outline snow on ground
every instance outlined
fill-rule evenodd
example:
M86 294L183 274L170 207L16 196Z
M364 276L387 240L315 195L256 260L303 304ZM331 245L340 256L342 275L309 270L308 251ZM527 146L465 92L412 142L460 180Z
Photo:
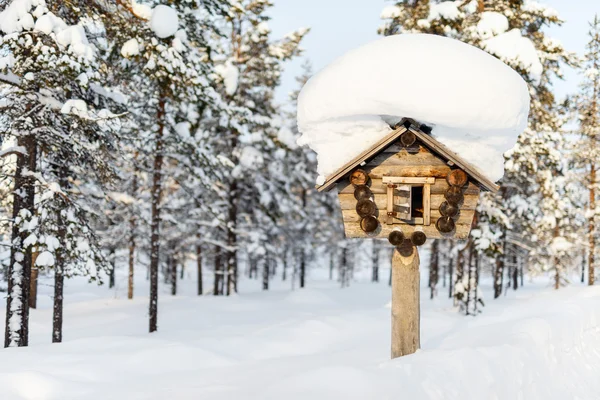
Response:
M300 93L298 108L298 125L302 136L297 143L310 146L318 155L318 174L328 176L390 132L389 123L397 122L404 116L433 126L433 136L471 163L494 182L503 176L504 153L513 147L519 134L525 129L529 112L530 98L527 85L518 73L490 54L459 41L439 36L420 34L402 34L379 39L347 53L311 78Z
M51 344L51 279L41 285L40 307L31 313L31 347L0 349L0 396L1 400L140 399L313 399L465 399L534 400L597 399L600 388L597 372L600 368L600 287L587 288L576 285L554 293L545 278L497 301L488 300L484 314L474 318L457 314L444 294L432 302L428 297L423 278L422 351L400 359L389 361L390 333L390 291L387 285L387 270L382 271L382 283L353 283L349 289L339 289L337 282L313 276L308 289L291 291L289 283L274 277L272 291L260 292L260 281L243 281L240 295L232 297L194 296L195 280L190 275L180 282L181 296L169 296L165 285L159 301L159 332L147 333L147 285L143 271L138 271L135 300L126 300L125 274L118 275L116 290L86 284L81 280L69 280L66 289L64 344Z

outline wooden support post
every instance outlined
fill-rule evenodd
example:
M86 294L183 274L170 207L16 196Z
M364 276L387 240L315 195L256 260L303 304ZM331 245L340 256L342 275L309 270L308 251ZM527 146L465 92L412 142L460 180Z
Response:
M420 348L420 290L419 261L418 249L407 239L404 244L394 250L392 261L392 328L391 353L392 359L414 353Z

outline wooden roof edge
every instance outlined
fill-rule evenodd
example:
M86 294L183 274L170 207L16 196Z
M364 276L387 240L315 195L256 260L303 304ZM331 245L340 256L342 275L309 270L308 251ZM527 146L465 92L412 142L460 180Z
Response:
M367 150L364 151L353 159L340 168L335 172L327 177L325 181L322 185L317 185L316 189L320 192L328 191L342 178L349 173L356 167L368 159L378 154L382 150L391 144L405 132L409 129L399 123L396 128L383 138Z
M377 155L381 151L391 144L405 132L409 130L415 134L427 147L436 153L450 161L462 169L476 181L482 189L495 193L499 191L499 186L480 173L477 168L454 152L430 135L421 130L421 125L413 119L407 118L403 118L396 126L396 128L378 142L327 177L325 181L322 185L317 185L316 189L320 192L328 191L333 188L338 181L351 172L356 167L370 158Z
M499 186L479 172L477 168L454 152L430 135L426 134L418 127L412 124L409 129L412 132L421 140L433 151L450 161L463 170L474 179L475 179L482 189L495 193L499 192Z

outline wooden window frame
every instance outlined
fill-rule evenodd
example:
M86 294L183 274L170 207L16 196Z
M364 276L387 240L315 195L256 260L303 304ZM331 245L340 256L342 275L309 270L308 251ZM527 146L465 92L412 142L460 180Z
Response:
M435 183L435 177L394 177L384 176L382 179L383 184L387 186L387 217L386 222L389 226L394 223L394 218L397 218L397 214L394 208L394 192L398 185L405 185L411 187L423 187L423 218L412 218L409 220L402 219L406 224L417 225L431 226L431 185ZM411 205L411 213L412 211L412 203Z

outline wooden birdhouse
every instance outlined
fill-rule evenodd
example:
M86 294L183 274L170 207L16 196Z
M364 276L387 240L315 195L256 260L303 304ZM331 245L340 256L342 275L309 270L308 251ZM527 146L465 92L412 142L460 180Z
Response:
M406 119L392 132L327 178L324 184L318 187L318 191L326 191L337 187L343 218L346 238L378 238L387 239L394 245L398 246L408 238L417 246L429 239L443 238L466 239L470 233L480 190L497 192L498 186L481 174L470 164L430 135L427 127L421 126L410 119Z

